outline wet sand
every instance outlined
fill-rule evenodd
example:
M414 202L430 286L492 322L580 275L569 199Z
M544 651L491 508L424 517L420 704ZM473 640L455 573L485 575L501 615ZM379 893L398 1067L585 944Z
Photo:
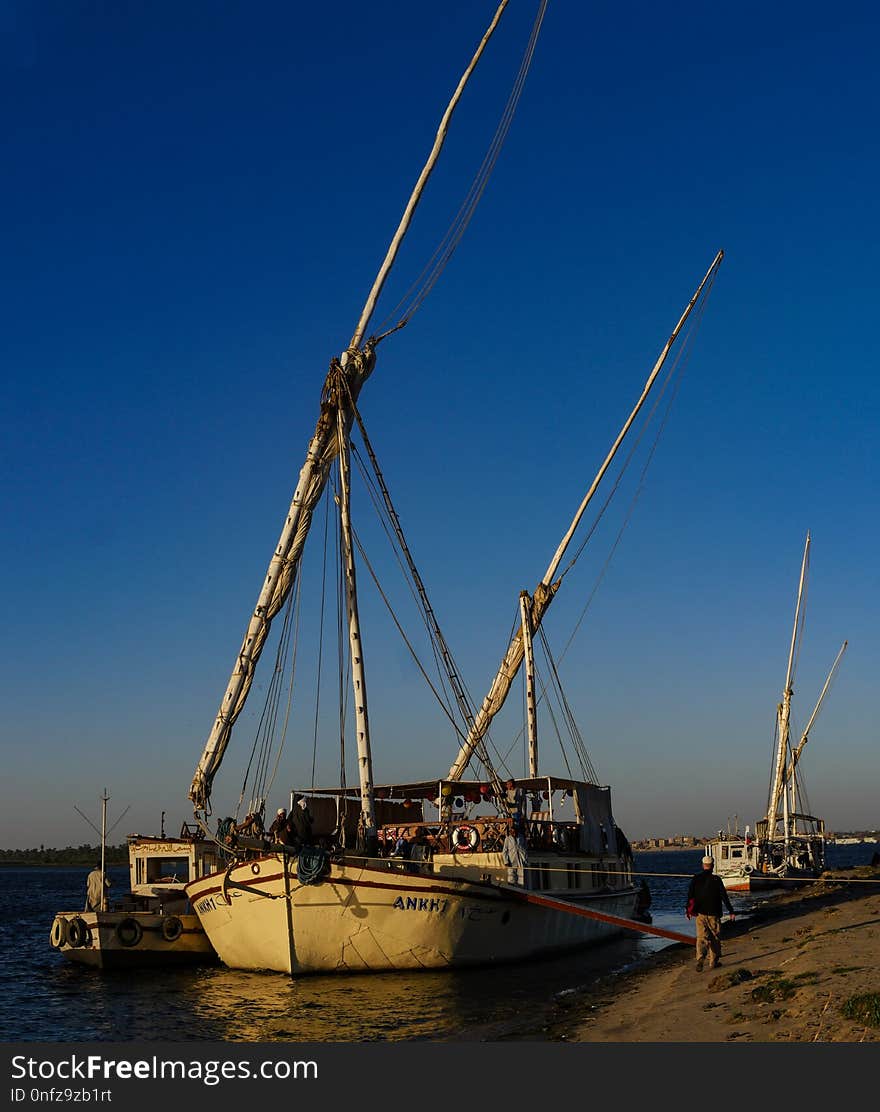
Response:
M749 917L723 923L722 960L718 968L696 972L693 947L675 943L636 967L617 974L605 975L579 993L556 998L538 1024L494 1036L506 1039L569 1042L689 1043L880 1042L880 938L880 869L864 867L830 872L812 886L763 900ZM869 1013L849 1018L841 1010L852 997L875 993Z

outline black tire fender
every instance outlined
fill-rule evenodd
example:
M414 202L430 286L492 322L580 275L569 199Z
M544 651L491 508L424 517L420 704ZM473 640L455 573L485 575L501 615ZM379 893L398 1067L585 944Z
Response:
M143 934L143 930L141 924L134 917L129 916L121 920L116 927L116 936L121 945L125 947L134 947L141 941Z

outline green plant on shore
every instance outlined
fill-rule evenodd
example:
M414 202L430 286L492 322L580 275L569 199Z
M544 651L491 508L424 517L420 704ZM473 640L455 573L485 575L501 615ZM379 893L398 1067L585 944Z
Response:
M793 980L774 975L768 983L757 987L751 993L752 1000L758 1003L772 1003L789 999L794 996L799 986Z
M873 992L853 995L845 1001L840 1010L844 1017L866 1026L880 1027L880 993Z

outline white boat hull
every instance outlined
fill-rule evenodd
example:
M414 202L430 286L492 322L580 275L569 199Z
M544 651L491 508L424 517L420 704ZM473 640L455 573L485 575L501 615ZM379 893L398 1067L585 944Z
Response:
M601 942L622 933L620 926L527 903L489 881L468 880L435 871L416 875L357 863L334 864L318 884L299 884L295 859L272 854L188 884L188 896L221 962L234 969L277 971L292 974L452 968L494 962L515 961ZM635 910L638 891L629 884L623 889L577 897L578 904L612 916L631 918ZM472 855L467 865L479 875L478 857L497 860L497 855ZM567 899L576 896L560 890L546 893Z
M201 964L216 962L217 956L197 917L193 913L174 916L148 912L110 911L106 912L59 912L52 926L49 943L67 959L88 966L102 969Z

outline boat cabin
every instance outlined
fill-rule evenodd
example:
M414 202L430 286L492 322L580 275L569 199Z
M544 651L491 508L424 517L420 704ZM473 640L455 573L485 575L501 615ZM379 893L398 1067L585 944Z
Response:
M152 910L157 907L188 900L183 886L191 881L215 872L221 866L216 843L193 832L186 831L181 837L171 838L133 834L128 836L131 901L144 910Z

